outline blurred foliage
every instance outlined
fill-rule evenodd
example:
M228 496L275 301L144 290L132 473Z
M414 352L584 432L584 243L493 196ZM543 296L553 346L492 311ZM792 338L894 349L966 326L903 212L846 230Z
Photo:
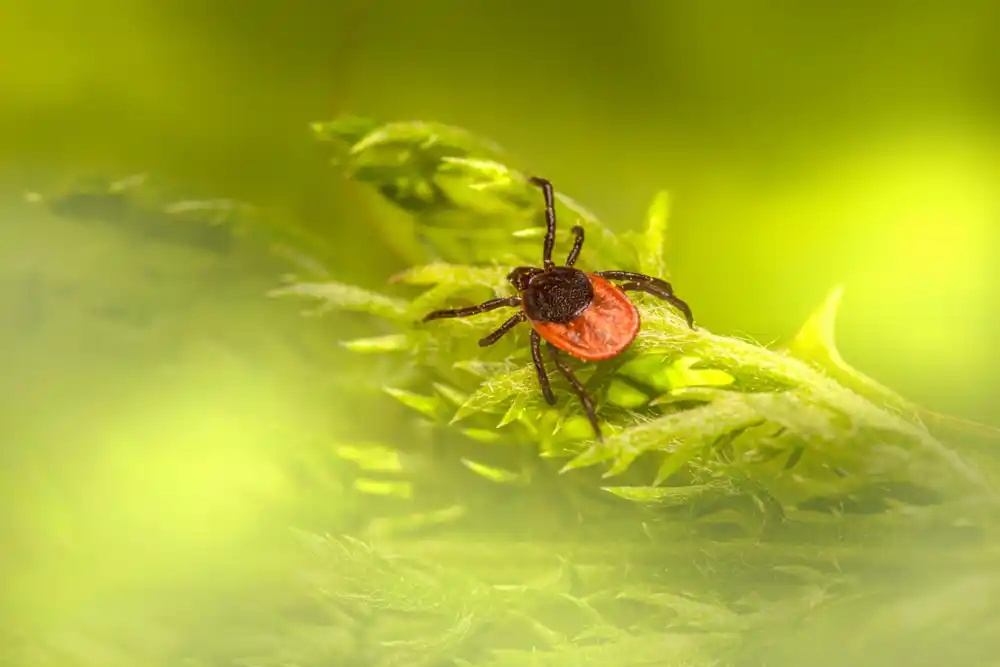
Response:
M220 219L206 203L169 204L172 198L137 181L59 196L32 196L60 214L80 218L98 200L101 219L135 207L153 228L174 231L191 221L207 230L186 237L223 245L248 236L293 262L293 273L271 295L314 302L317 315L340 309L371 318L365 334L340 340L368 369L356 386L375 386L410 413L406 441L332 441L303 458L303 505L337 505L337 516L297 514L301 555L254 593L238 593L241 604L209 612L164 604L139 620L119 612L41 632L11 633L6 665L142 664L261 667L326 665L387 666L792 665L808 654L817 665L892 663L976 665L991 656L1000 610L993 600L998 583L998 453L991 428L928 417L928 413L845 363L832 339L839 287L783 350L687 327L677 313L651 298L638 297L644 330L623 357L596 365L576 364L597 401L608 439L596 445L573 394L559 381L555 409L541 401L522 326L493 348L478 348L476 339L506 318L498 311L467 319L417 323L431 309L504 295L510 266L538 263L542 228L539 194L495 145L455 128L433 123L387 123L348 118L312 127L340 169L410 215L390 227L421 261L399 273L382 293L333 280L322 245L231 202ZM566 246L570 224L583 223L587 236L581 268L663 271L670 196L660 192L649 208L645 230L615 234L579 204L559 194L560 247ZM345 521L346 509L363 504L370 512ZM328 478L334 459L343 471Z
M993 665L997 652L997 547L988 493L954 493L963 467L994 479L996 430L938 413L996 422L1000 285L1000 97L996 2L826 3L623 2L609 5L534 2L256 0L250 3L11 0L0 22L0 195L0 302L4 315L0 392L0 663L15 665L357 665L438 657L446 664L728 664L773 666ZM440 163L429 181L456 204L405 191L417 179L350 181L332 176L303 127L352 108L384 118L431 118L491 134L505 150L438 123L411 124L415 142L428 127L444 137L445 155L542 173L587 204L620 241L636 230L652 194L647 238L619 258L593 237L584 257L670 275L708 330L766 342L866 400L859 446L891 455L872 478L913 481L865 490L834 481L853 498L789 505L789 490L814 492L823 433L843 434L840 410L821 400L802 413L780 401L802 397L802 387L754 386L707 355L677 353L672 342L595 368L602 416L619 434L647 421L690 432L699 409L769 410L769 421L817 417L770 437L752 427L717 444L644 451L616 478L613 460L558 472L588 448L589 432L570 393L533 433L538 388L526 380L494 405L447 424L487 380L525 366L523 332L486 355L473 344L492 319L414 328L423 299L452 305L489 297L492 265L538 258L537 193L502 202L466 189L463 165L449 189ZM50 191L54 175L150 173L41 196L41 202L111 194L121 208L82 219L16 204L22 189ZM330 125L322 143L351 171L350 148L386 123L357 119ZM761 459L745 462L764 491L737 477L729 494L714 474L739 471L740 444L755 443ZM263 573L259 562L286 540L285 523L303 528L289 558ZM285 289L317 285L317 298L259 298L289 271ZM784 359L728 337L719 345L756 363ZM445 266L484 285L466 292L433 282ZM643 297L639 306L670 336L673 314ZM936 444L941 446L943 482L926 478ZM891 414L885 448L871 443L884 412ZM416 266L423 274L386 286L384 278ZM779 406L739 405L747 389ZM831 295L794 340L791 336L827 291ZM580 215L562 207L564 231ZM359 159L392 153L385 143Z

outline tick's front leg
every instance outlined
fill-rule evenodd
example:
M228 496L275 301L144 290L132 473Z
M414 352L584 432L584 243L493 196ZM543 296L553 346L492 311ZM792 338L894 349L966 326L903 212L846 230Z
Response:
M462 308L437 310L430 313L425 316L422 321L425 322L438 319L449 318L458 318L465 317L490 311L503 307L512 307L520 305L521 299L517 296L493 299L477 305Z

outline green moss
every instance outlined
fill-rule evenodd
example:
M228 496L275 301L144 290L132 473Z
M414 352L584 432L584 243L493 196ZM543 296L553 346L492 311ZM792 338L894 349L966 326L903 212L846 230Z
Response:
M504 437L512 442L543 444L559 434L572 457L563 471L601 464L612 475L622 474L640 459L648 487L667 481L661 471L694 484L739 473L778 503L790 507L813 500L834 501L871 486L916 485L944 498L989 493L986 479L930 433L919 420L919 410L888 389L845 364L834 346L831 329L839 292L801 330L788 350L774 350L705 330L690 331L676 312L652 298L639 297L644 329L628 353L600 368L583 365L610 436L605 444L588 443L584 434L567 428L567 419L580 416L580 409L564 386L559 385L559 419L548 422L522 334L486 351L469 345L508 316L502 310L473 318L418 324L421 316L434 308L510 294L504 277L513 265L537 262L540 204L537 192L516 169L496 161L499 149L462 131L426 123L365 125L367 133L350 133L357 120L323 124L323 137L349 137L341 159L349 174L380 189L390 200L404 208L419 184L438 194L414 212L418 233L426 235L433 262L412 268L392 278L394 283L423 289L407 301L334 283L294 284L275 293L315 297L324 307L364 310L395 325L399 331L384 338L345 343L362 353L408 354L418 359L422 370L413 391L435 382L466 398L453 412L411 397L405 402L442 428L503 426ZM663 273L669 197L661 192L650 207L645 232L619 237L574 202L558 195L564 243L569 221L582 220L589 236L582 262L591 266ZM498 363L506 364L473 378L458 370ZM796 461L794 476L775 461Z
M942 647L982 646L1000 621L997 605L972 604L930 576L961 571L969 590L1000 591L996 570L998 453L992 429L931 414L846 363L836 349L833 335L839 288L783 349L770 349L739 338L688 328L677 312L651 297L637 296L644 327L632 347L618 359L575 367L596 398L608 438L598 444L569 386L556 379L557 407L542 401L523 328L489 349L475 342L509 316L500 310L464 320L419 321L430 310L510 294L504 277L512 266L537 263L542 229L539 196L497 146L459 129L432 123L388 123L349 118L312 127L344 173L370 186L413 218L406 247L419 249L420 259L376 292L324 278L333 267L320 267L271 291L274 298L307 300L322 314L336 310L371 319L372 332L339 341L364 367L401 369L382 387L385 406L409 416L408 429L393 442L339 441L304 455L318 480L332 459L344 467L305 501L322 508L335 501L367 508L354 521L295 533L305 552L273 598L252 615L214 624L200 651L182 648L143 663L265 667L336 664L447 667L803 664L817 657L790 637L796 627L825 646L853 646L852 664L869 664L872 655L903 656L915 633L937 637L937 664L966 665ZM616 235L583 207L559 193L560 248L568 244L571 223L584 224L588 239L580 265L666 274L669 195L656 194L643 228ZM285 257L324 258L323 247L302 236L259 234ZM32 664L64 664L56 638L31 646ZM250 234L266 228L244 219L238 227Z

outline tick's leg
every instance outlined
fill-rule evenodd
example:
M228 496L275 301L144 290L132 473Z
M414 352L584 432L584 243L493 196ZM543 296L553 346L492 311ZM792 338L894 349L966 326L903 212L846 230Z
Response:
M515 326L526 319L526 314L522 311L516 314L504 322L498 329L481 339L478 343L480 347L485 347L495 343Z
M548 345L550 355L559 370L566 378L570 383L574 391L577 395L586 412L598 442L603 439L596 416L594 406L591 398L584 387L575 376L572 371L559 356L558 350L554 346Z
M673 288L671 284L664 280L643 274L627 271L612 270L597 272L597 275L614 280L628 280L640 283L653 285L659 288L666 293L673 294Z
M688 325L691 329L695 329L693 315L688 304L671 293L664 290L658 286L650 283L643 283L634 281L625 283L619 286L626 291L641 291L665 300L682 312Z
M543 268L548 269L553 268L552 254L555 242L556 220L553 189L551 183L547 180L537 177L530 177L529 181L542 189L545 203L545 215L547 226L547 230L543 247Z
M540 349L540 337L537 331L532 330L530 338L532 358L536 369L540 387L546 402L552 405L556 405L556 399L551 389L550 384L545 368Z
M575 236L574 244L566 260L566 266L571 267L574 265L578 258L584 242L584 229L578 225L573 227L571 231Z
M485 302L475 306L453 309L447 309L434 311L425 316L422 321L425 322L432 320L446 318L456 318L465 317L494 310L503 307L511 307L520 305L520 297L514 296L509 297L494 299Z
M690 307L685 302L674 295L672 286L667 282L661 279L633 272L612 270L599 272L597 274L609 279L631 281L621 288L634 291L643 291L669 302L683 313L690 328L694 329L694 320Z

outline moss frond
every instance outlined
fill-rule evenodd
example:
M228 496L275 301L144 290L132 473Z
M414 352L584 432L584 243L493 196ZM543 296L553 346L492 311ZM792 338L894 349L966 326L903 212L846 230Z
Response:
M536 262L541 223L538 195L522 173L498 161L504 155L496 146L462 131L426 123L365 125L349 119L323 125L326 138L352 134L345 144L350 173L400 205L399 191L438 193L413 213L435 260L394 276L393 283L424 289L404 303L401 297L362 296L342 286L303 285L282 291L322 297L327 307L361 308L400 327L391 337L346 344L364 353L410 351L420 359L424 375L415 384L443 384L465 398L452 414L439 405L418 410L441 428L501 429L504 440L534 444L547 455L562 451L564 473L601 465L607 477L633 471L634 497L668 497L681 491L657 491L661 485L685 485L731 494L734 488L717 480L739 477L788 509L810 502L838 503L872 487L914 484L940 497L992 494L990 482L931 434L919 419L919 410L897 394L847 365L838 353L831 333L840 292L836 289L784 351L704 330L690 331L678 313L649 296L638 297L644 327L629 352L601 368L579 366L598 402L610 436L604 444L589 442L586 432L575 427L582 415L566 388L559 385L560 407L553 411L541 401L522 333L489 350L471 344L507 317L500 311L470 319L417 324L427 309L511 294L503 278L517 262ZM596 266L663 273L669 197L661 191L650 206L644 232L620 238L579 205L559 193L561 220L582 220L589 233L585 259ZM450 235L438 244L433 234L446 228Z
M308 302L319 314L342 310L371 321L373 330L338 341L371 371L376 392L409 428L392 444L369 439L338 441L302 457L321 490L310 502L338 507L378 507L346 528L295 533L307 556L282 585L284 607L235 621L233 633L188 631L212 649L196 659L179 649L157 664L244 665L251 667L340 664L428 667L715 665L792 664L780 651L815 657L815 648L781 643L792 628L828 645L830 655L854 646L850 664L865 664L891 637L896 656L918 636L938 636L934 664L961 664L939 647L986 646L1000 619L995 605L965 603L969 592L1000 590L996 574L1000 462L996 446L971 447L967 435L993 439L997 431L932 414L849 365L837 351L833 330L842 292L837 287L785 348L774 349L702 329L691 331L678 313L650 296L636 296L644 327L627 353L606 363L574 365L597 401L607 440L597 444L572 391L554 377L557 407L542 401L523 328L489 349L476 342L510 315L501 310L464 320L420 321L428 311L511 294L504 277L512 266L538 263L543 225L538 194L499 147L464 130L434 123L346 118L313 126L314 135L349 176L409 213L424 256L376 292L328 279L322 247L299 235L259 233L273 249L285 249L316 268L272 291L271 297ZM583 223L588 235L582 266L664 274L670 197L661 191L649 206L645 228L619 235L561 192L559 249L568 248L570 224ZM91 198L38 198L64 211L109 215L134 210L121 199L135 185L125 180ZM34 664L64 664L64 649L55 635L24 650ZM900 571L903 565L919 574L962 572L962 581L916 589ZM167 212L212 218L217 209L187 204ZM266 227L241 207L238 226L254 234ZM863 629L842 620L861 610L877 609ZM937 428L950 423L955 439L944 440ZM337 473L324 466L331 458L344 467ZM379 367L405 368L382 378Z

